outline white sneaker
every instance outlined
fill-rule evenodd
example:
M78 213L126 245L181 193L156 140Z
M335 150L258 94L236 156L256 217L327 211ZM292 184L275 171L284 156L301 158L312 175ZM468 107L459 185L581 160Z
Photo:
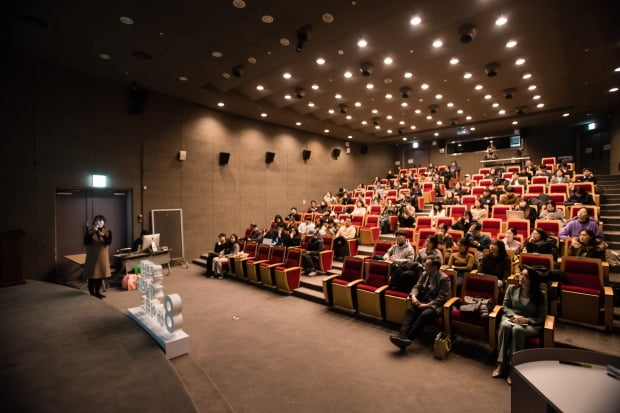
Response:
M313 271L309 273L308 276L312 277L317 275L317 272L315 271Z

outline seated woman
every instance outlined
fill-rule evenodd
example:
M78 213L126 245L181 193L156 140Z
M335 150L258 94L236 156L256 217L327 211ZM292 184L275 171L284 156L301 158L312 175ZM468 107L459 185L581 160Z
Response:
M434 202L431 210L429 213L429 217L431 217L432 221L432 227L436 227L437 218L446 216L446 211L443 207L443 206L442 202L437 201L435 202Z
M464 188L461 182L459 181L458 183L457 181L452 189L452 190L456 196L460 197L459 198L464 195L469 194L469 188Z
M470 245L468 238L461 238L458 242L458 251L451 254L448 263L448 267L457 271L457 295L460 294L464 274L473 270L476 264L475 258L473 254L467 253Z
M528 269L522 269L519 278L519 285L509 285L504 296L503 305L503 313L500 324L498 338L498 352L497 365L492 374L493 379L507 375L513 353L523 349L525 340L528 337L539 335L542 329L547 313L547 306L546 299L540 288L540 275L535 271L528 271ZM512 383L509 374L506 381L510 384Z
M573 191L569 197L564 203L569 205L576 204L595 205L595 201L593 199L592 195L587 192L583 187L576 187Z
M472 217L473 220L479 222L483 219L488 217L488 212L486 208L482 204L480 200L481 199L476 199L473 205L470 209Z
M460 230L466 233L470 230L469 229L473 223L474 222L472 214L470 210L465 210L461 218L455 222L452 226L452 229L456 230Z
M343 205L352 205L354 204L354 200L351 197L350 193L346 191L343 194L342 198L340 203Z
M411 198L406 198L402 207L401 206L399 212L398 223L400 228L411 228L415 226L415 208L412 204Z
M564 171L564 170L560 168L555 171L555 173L554 177L550 180L549 184L555 184L570 183L570 180L565 176Z
M456 197L455 193L452 191L446 191L446 192L443 204L448 205L458 205L460 202L458 197Z
M438 248L438 239L434 236L430 236L425 240L424 248L420 249L419 253L415 260L417 262L421 265L423 265L427 258L431 258L436 261L443 263L444 261L442 252Z
M508 228L504 237L503 242L507 251L513 251L517 256L521 252L522 246L521 242L515 238L518 232L516 228Z
M570 256L575 256L602 259L600 260L605 260L605 256L607 247L607 243L597 239L593 231L586 229L582 229L579 233L578 237L571 238L571 243L569 247L567 255Z
M391 229L390 216L398 216L398 211L397 207L393 205L393 201L389 198L384 208L382 209L381 214L380 223L381 233L390 233Z
M540 219L553 220L560 220L564 223L566 220L565 214L563 210L558 210L555 201L550 200L546 202L544 209L540 212Z
M361 200L357 200L356 204L355 202L355 207L352 212L352 215L366 215L367 213L367 209L363 201Z
M479 271L480 273L497 276L499 287L503 287L511 272L511 261L506 251L504 243L496 239L492 239L489 249L491 251L483 257L480 264Z
M447 233L448 229L447 225L443 222L438 225L438 229L436 235L438 240L438 244L444 245L447 251L451 251L454 245L454 242L451 236Z
M536 228L532 230L530 235L526 241L524 247L523 252L532 253L548 254L552 254L555 260L557 260L559 252L557 243L555 239L549 236L542 228Z

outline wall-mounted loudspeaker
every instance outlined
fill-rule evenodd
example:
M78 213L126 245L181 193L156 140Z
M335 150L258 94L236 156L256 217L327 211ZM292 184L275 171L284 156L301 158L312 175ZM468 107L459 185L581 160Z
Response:
M224 165L228 164L230 156L230 153L222 152L220 152L219 155L219 165Z
M311 155L311 151L309 150L303 150L302 155L304 161L305 161L309 160Z
M337 148L334 148L332 152L332 156L337 159L339 156L341 152L341 150Z
M134 114L142 114L144 107L147 97L147 91L141 88L134 82L131 86L128 92L128 107L129 113Z
M368 151L368 146L364 145L362 145L361 148L361 152L362 154L366 154Z
M265 157L265 162L267 163L271 163L273 162L275 157L275 153L271 152L266 152Z

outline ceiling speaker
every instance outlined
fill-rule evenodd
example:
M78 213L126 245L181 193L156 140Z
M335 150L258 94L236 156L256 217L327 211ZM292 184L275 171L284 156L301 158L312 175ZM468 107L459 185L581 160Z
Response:
M332 152L332 156L337 159L339 156L341 152L341 150L337 148L334 148Z
M309 150L303 150L302 155L304 161L305 161L309 160L311 155L311 151Z
M275 157L275 153L271 152L266 152L265 157L265 162L268 164L273 162Z

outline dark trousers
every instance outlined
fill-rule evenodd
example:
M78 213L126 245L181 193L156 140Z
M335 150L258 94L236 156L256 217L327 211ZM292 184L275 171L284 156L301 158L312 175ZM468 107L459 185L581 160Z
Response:
M433 307L427 307L421 308L414 305L407 309L400 330L400 336L412 340L414 340L424 328L428 324L434 320L437 316L437 313Z
M214 273L213 268L213 262L214 258L219 256L220 255L212 252L210 252L207 257L206 259L207 265L207 274L212 274Z
M332 248L334 252L334 257L344 257L349 255L349 249L348 242L344 237L340 236L334 239Z
M302 265L305 270L311 272L309 271L314 271L318 265L318 253L314 251L309 253L304 253L302 256Z
M101 279L97 279L89 278L88 281L88 287L90 295L96 296L100 294L100 289L102 285L103 280Z

